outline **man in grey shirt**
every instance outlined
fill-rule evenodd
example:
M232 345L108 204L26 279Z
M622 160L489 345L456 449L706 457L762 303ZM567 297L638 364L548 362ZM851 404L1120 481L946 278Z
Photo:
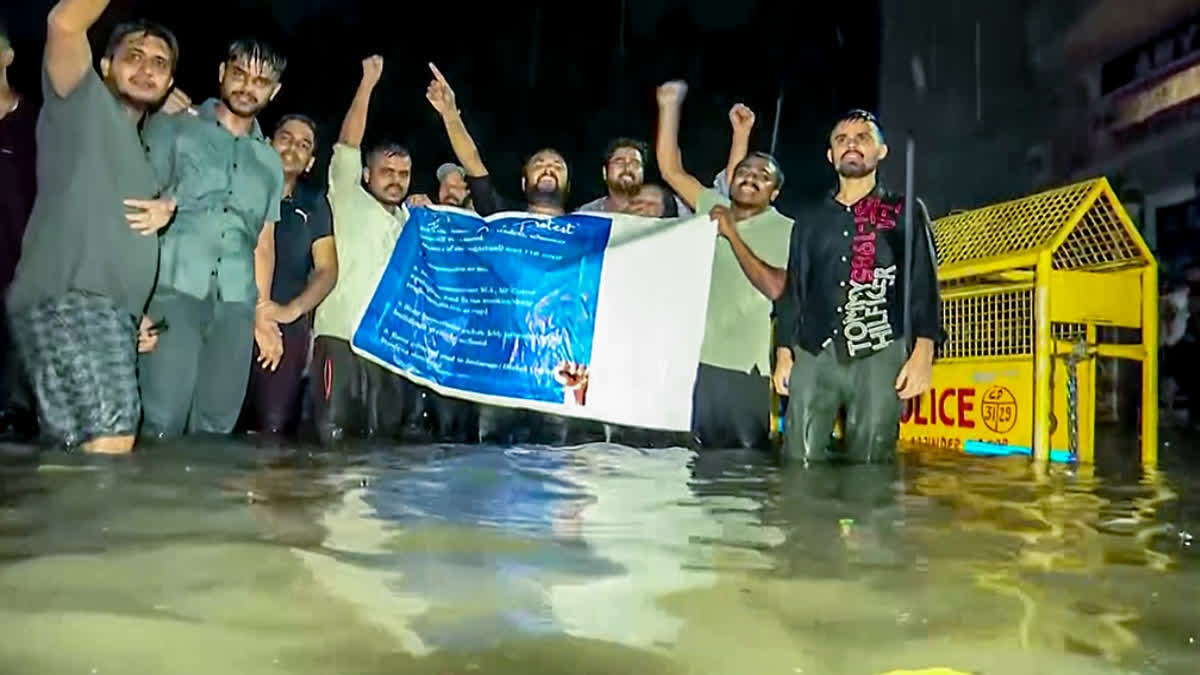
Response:
M607 190L606 194L580 207L577 211L604 212L627 212L631 201L644 183L647 158L649 152L648 147L644 142L630 138L618 138L610 142L605 155L605 162L602 168L602 178Z
M87 32L107 7L107 0L61 0L49 14L42 83L45 98L37 127L37 169L39 189L22 243L22 253L8 297L9 317L17 349L34 391L42 432L51 440L93 452L121 453L132 449L140 416L135 350L153 348L152 332L143 311L154 284L159 252L155 232L167 223L174 206L170 199L158 200L159 184L143 150L137 129L146 112L163 100L171 86L178 55L176 39L166 28L147 22L124 23L115 29L100 64L103 81L93 68Z
M150 315L164 317L171 326L154 352L142 358L138 372L145 408L143 433L153 437L171 437L185 432L230 433L237 421L246 390L255 339L264 366L274 370L282 355L280 329L268 312L274 265L274 226L279 217L284 181L280 157L264 137L255 117L278 92L286 60L268 45L249 40L233 42L220 69L220 98L207 101L188 113L156 115L143 132L151 159L168 192L178 201L177 214L162 238L162 256L158 282L150 304Z

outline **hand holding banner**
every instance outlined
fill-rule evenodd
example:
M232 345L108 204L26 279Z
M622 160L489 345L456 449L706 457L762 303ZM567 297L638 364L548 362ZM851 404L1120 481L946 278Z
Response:
M690 428L691 400L704 326L714 242L713 226L706 215L682 222L617 215L574 214L553 218L524 213L503 213L484 218L456 208L414 208L356 330L352 344L355 352L439 393L477 402L529 409L646 428L682 431Z

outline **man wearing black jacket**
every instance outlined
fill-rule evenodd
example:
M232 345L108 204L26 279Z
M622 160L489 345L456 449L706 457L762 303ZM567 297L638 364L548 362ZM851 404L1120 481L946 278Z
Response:
M846 458L857 462L890 461L898 438L902 401L917 397L929 388L936 341L941 336L941 311L934 250L925 208L915 199L910 317L912 335L904 335L905 234L903 227L904 196L886 191L877 181L876 168L889 152L877 119L869 112L854 109L842 117L832 130L827 157L838 173L838 189L804 217L797 218L791 241L786 286L778 304L776 390L789 397L784 444L785 460L822 461L833 457L829 450L834 420L841 409L845 409Z

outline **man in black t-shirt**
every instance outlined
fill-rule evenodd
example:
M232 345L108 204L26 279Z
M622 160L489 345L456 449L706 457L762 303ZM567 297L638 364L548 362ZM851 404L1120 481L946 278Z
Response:
M532 154L523 165L521 186L525 198L522 204L512 204L499 195L476 146L466 128L456 104L455 93L435 65L429 64L434 76L427 90L427 99L442 118L455 154L466 173L468 186L475 209L482 217L508 210L515 210L550 216L564 216L570 187L568 165L563 155L555 149L544 148ZM479 439L485 442L533 442L555 444L577 443L605 439L604 426L600 423L523 410L480 405L479 410Z
M511 209L552 216L563 215L569 192L569 175L566 160L560 152L551 148L544 148L531 155L523 166L522 183L526 203L512 206L497 192L476 145L467 130L457 107L455 94L444 77L434 65L430 64L434 77L427 90L427 99L442 118L454 152L465 171L469 190L477 212L483 216Z
M280 209L280 218L275 228L275 264L270 301L264 308L267 317L280 325L284 349L282 358L274 369L255 346L255 357L243 410L243 422L253 430L274 434L293 433L300 405L304 372L307 367L311 337L310 313L330 292L337 280L338 266L329 205L323 192L300 181L313 167L317 139L315 122L306 116L293 114L280 119L270 143L280 155L284 176L284 195Z

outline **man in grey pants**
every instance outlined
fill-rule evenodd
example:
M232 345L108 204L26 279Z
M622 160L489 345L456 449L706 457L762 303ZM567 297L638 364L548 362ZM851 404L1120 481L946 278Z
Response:
M154 352L141 358L138 370L144 409L143 435L162 438L187 433L231 433L239 415L247 385L255 339L265 366L274 369L282 355L279 326L266 315L274 267L274 224L278 220L284 181L280 156L266 140L255 117L279 91L285 59L268 46L255 41L234 41L220 70L220 99L211 99L185 113L155 116L143 134L153 165L179 206L173 221L163 236L158 283L147 314L168 324Z
M876 169L888 152L878 120L868 111L853 110L841 117L830 134L827 158L838 174L838 188L816 207L797 219L791 239L785 290L777 306L777 361L773 380L778 393L789 396L783 458L805 462L828 460L834 421L840 409L845 409L845 459L867 463L891 461L898 438L902 402L929 390L935 343L942 337L940 299L930 227L924 208L914 198L911 297L911 335L904 334L905 235L903 229L904 196L886 191L877 182Z

